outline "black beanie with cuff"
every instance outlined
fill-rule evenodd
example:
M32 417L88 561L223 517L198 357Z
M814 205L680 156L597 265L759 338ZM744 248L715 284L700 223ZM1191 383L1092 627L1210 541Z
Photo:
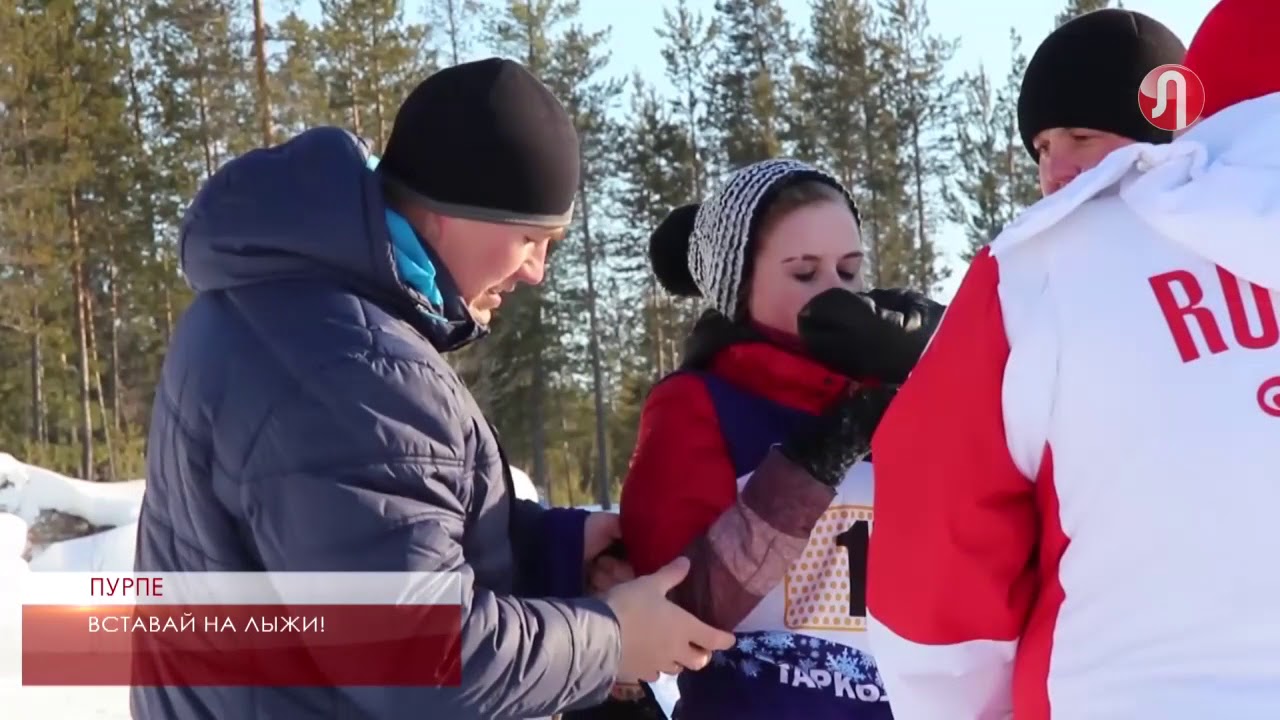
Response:
M1186 47L1170 29L1148 16L1128 10L1109 8L1086 13L1061 25L1042 42L1027 65L1017 104L1019 132L1026 148L1033 159L1038 160L1033 140L1038 133L1050 128L1083 128L1113 133L1139 142L1166 143L1172 139L1172 133L1155 127L1142 114L1138 101L1140 83L1152 69L1165 64L1182 64Z

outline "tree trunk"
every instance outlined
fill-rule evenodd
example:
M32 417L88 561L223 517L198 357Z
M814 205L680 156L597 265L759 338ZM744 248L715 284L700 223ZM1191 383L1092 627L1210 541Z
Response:
M931 279L925 269L918 264L924 255L920 252L928 245L926 222L926 202L923 189L924 181L924 172L922 152L920 143L921 123L920 119L917 115L912 124L913 168L917 227L917 238L916 257L912 264L916 269L916 276L915 281L920 284L919 290L926 294L930 294L934 288L929 286Z
M147 166L148 152L142 117L144 101L138 86L137 73L132 54L132 43L135 38L131 16L126 8L121 8L120 12L124 22L124 41L129 52L126 75L132 118L132 129L134 136L136 159ZM145 177L146 181L140 183L141 187L136 188L142 208L142 216L149 247L154 254L148 260L159 261L163 256L156 235L156 212L149 166L146 175L138 178L139 182ZM170 295L170 281L166 274L157 273L155 290L163 301L166 340L172 329L172 307ZM161 268L167 270L167 263L160 261ZM154 267L148 262L148 267Z
M449 27L448 32L450 43L452 65L457 65L460 63L459 44L459 36L461 31L458 25L458 20L457 16L458 10L454 0L447 0L447 20Z
M868 207L863 220L863 225L869 232L864 232L864 237L868 237L873 262L872 267L872 282L874 287L882 287L883 277L882 272L880 232L878 217L879 208L878 187L879 179L877 175L878 171L875 154L874 135L875 124L871 103L868 99L864 99L862 105L864 117L863 133L864 137L864 147L868 149L865 177L869 180L870 190Z
M358 64L354 55L354 50L348 50L348 89L351 105L351 112L352 132L359 137L363 137L363 132L361 123L360 102L357 84L356 73L354 69Z
M603 370L599 338L599 325L594 272L593 241L590 228L590 212L589 195L585 190L585 181L581 181L579 195L582 200L584 251L587 291L587 303L589 326L589 349L592 374L595 420L596 458L594 483L598 502L606 510L610 509L609 466L607 443L607 415L605 411Z
M30 340L31 408L31 438L42 454L48 441L47 415L45 409L42 337L39 322L39 304L33 304L32 309L33 329Z
M543 308L541 286L532 286L529 293L533 316L532 326L534 349L532 361L533 373L531 380L532 449L534 470L537 483L549 486L547 455L546 418L545 398L546 394L546 376L543 350L545 345L542 317ZM525 2L527 20L525 36L528 40L526 64L534 74L540 74L543 69L538 61L534 40L537 28L534 23L535 14L532 2Z
M80 429L81 457L80 478L93 479L94 463L93 433L88 330L88 319L85 314L85 281L83 272L77 188L72 187L66 197L72 253L71 269L74 295L76 344L79 357L77 372L79 385L81 424Z
M198 44L196 50L197 60L196 81L199 130L205 164L205 179L211 178L216 167L215 154L209 129L208 112L208 99L205 86L205 60L203 51Z
M565 468L565 472L562 478L566 491L566 503L568 507L576 507L578 503L577 495L570 469L573 463L573 456L567 439L570 434L564 405L565 393L555 393L553 399L556 413L559 419L561 444L560 450ZM552 499L552 488L549 481L545 486L534 483L540 492L544 492L549 504L553 504Z
M109 284L108 320L109 324L109 347L111 367L111 384L112 428L118 433L123 433L126 423L122 409L122 374L120 368L120 340L119 336L120 314L120 302L118 282L119 271L114 259L114 245L111 249L112 257L108 262Z
M30 436L41 454L42 459L48 439L47 413L45 405L42 342L42 330L43 324L38 300L33 300L31 308L30 361L31 389L31 401ZM30 152L28 142L28 120L25 106L19 111L19 125L23 154L24 177L29 179L31 171ZM28 206L26 210L27 228L34 228L34 210ZM35 239L30 229L26 238L28 247L34 247ZM23 271L32 281L37 271L33 270Z
M273 139L271 111L265 43L265 25L263 11L263 0L253 0L254 26L254 45L259 109L263 146L268 147L273 144Z
M108 478L112 480L117 479L117 469L110 423L104 397L105 396L102 380L100 357L97 348L97 335L91 294L86 291L83 301L85 306L83 312L86 319L86 334L90 359L91 377L97 396L98 407L108 458Z
M653 273L649 273L647 290L648 300L648 314L652 344L652 356L651 360L654 371L653 382L660 380L665 374L665 342L664 338L665 320L662 299Z

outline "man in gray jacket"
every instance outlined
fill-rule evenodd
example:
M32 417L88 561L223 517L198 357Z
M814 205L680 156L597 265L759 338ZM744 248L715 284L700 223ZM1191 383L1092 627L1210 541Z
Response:
M484 336L492 312L515 285L541 283L548 249L571 221L579 174L579 142L567 113L546 87L516 63L497 58L448 68L427 79L404 101L378 168L360 141L340 128L314 128L277 147L256 150L230 161L206 182L188 209L180 236L181 267L197 295L174 332L155 397L148 447L148 486L140 517L136 567L139 572L372 571L453 571L463 574L462 683L458 688L346 688L134 687L131 702L134 718L436 718L454 720L539 717L600 703L615 681L630 682L707 664L710 651L730 647L733 636L708 627L665 599L686 573L686 560L593 597L584 596L584 571L618 534L615 515L542 507L514 498L511 476L494 430L442 355Z

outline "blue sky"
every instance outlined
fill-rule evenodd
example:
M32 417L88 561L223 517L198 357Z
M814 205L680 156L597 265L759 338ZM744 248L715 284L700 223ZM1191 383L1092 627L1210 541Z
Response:
M984 66L992 78L1001 78L1008 72L1010 27L1016 29L1023 39L1023 49L1028 55L1053 28L1054 19L1067 0L931 0L928 5L933 31L960 41L951 69L954 74ZM588 29L611 28L611 72L621 77L637 69L660 88L665 86L656 28L661 25L665 0L581 0L581 21ZM1123 7L1148 14L1165 24L1188 44L1200 22L1215 2L1211 0L1122 0ZM944 227L939 240L946 263L952 268L952 277L945 283L938 300L949 301L964 268L958 257L965 243L962 234L954 227ZM807 27L809 20L809 0L782 0L793 23ZM301 12L310 19L318 18L317 0L300 0ZM690 7L709 15L714 12L714 0L688 0ZM410 15L421 18L421 0L405 0ZM284 0L268 0L268 15L276 15Z

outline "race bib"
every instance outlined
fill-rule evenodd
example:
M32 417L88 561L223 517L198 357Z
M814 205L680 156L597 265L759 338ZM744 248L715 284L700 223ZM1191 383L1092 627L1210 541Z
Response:
M866 574L868 549L873 513L871 505L853 504L833 504L823 515L815 527L802 557L790 567L783 583L784 628L794 631L818 630L864 632L866 628Z

